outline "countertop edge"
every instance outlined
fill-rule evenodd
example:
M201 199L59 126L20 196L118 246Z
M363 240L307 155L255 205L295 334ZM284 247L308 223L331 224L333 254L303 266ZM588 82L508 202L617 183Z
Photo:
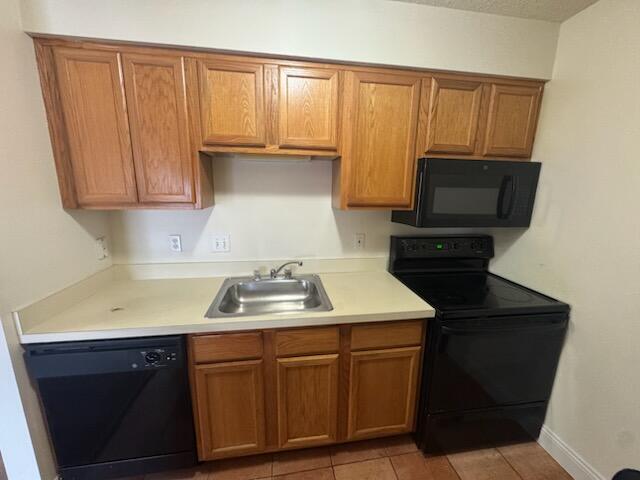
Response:
M135 328L119 329L78 331L69 332L33 334L18 332L21 345L74 341L112 339L205 333L228 332L280 328L291 328L309 326L318 326L337 325L351 323L366 323L434 318L435 314L434 308L425 310L394 312L355 315L316 317L287 317L265 320L242 320L242 317L234 317L225 322Z

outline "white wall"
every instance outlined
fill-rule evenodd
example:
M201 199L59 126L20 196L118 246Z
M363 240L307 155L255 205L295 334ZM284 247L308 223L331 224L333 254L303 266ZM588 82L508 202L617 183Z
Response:
M375 211L345 212L331 209L331 161L323 160L302 161L298 160L273 161L238 157L214 159L214 187L216 204L211 208L200 211L150 211L115 212L111 214L111 227L113 258L116 263L191 262L204 261L259 260L265 261L291 258L312 258L379 257L388 255L389 234L415 231L419 230L389 222L391 213ZM229 253L212 253L213 234L230 233L231 249ZM183 253L174 253L169 250L168 234L182 235ZM365 233L365 249L355 250L355 233Z
M382 0L147 0L23 0L23 24L26 31L107 39L114 39L319 58L544 78L550 78L559 24Z
M53 478L52 461L37 402L27 378L16 333L8 313L12 309L40 299L109 265L110 261L97 261L92 239L108 232L107 215L99 212L66 213L61 207L32 42L21 30L18 0L3 0L0 4L0 57L3 63L0 78L0 201L0 235L2 246L0 250L0 311L4 332L0 332L0 409L2 413L0 431L0 447L9 478L13 480L35 480L37 476L32 447L27 440L31 436L38 454L39 467L46 479ZM16 380L24 407L19 408L20 399L16 397ZM29 429L25 431L25 413ZM13 362L7 362L9 352Z
M532 227L514 242L519 233L501 236L503 253L494 266L495 270L566 301L572 305L572 324L557 377L547 423L554 432L607 479L624 466L640 469L640 375L640 216L638 212L640 183L640 2L636 0L602 0L562 25L553 79L547 86L534 154L543 164L541 183L542 190Z

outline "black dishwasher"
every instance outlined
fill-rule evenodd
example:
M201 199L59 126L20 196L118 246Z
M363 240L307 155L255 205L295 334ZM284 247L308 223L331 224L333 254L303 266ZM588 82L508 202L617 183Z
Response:
M31 377L36 382L62 480L105 479L128 475L136 475L169 469L191 466L197 462L184 339L178 336L152 338L72 342L30 345L25 347L25 358Z

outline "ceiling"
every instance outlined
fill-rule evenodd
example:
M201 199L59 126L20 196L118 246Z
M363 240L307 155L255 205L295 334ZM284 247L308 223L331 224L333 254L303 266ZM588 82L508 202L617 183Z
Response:
M523 18L544 20L556 22L562 22L599 0L395 0L406 2L486 13Z

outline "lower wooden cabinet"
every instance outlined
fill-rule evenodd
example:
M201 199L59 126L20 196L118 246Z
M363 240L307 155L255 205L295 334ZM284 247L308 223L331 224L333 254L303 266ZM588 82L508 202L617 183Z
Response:
M413 427L421 346L402 348L355 352L351 354L351 373L348 422L348 439L358 439L400 433L411 431Z
M310 328L259 331L209 335L194 335L190 337L190 373L200 461L327 444L406 433L413 430L423 343L424 320L406 321Z
M265 427L263 365L263 360L246 361L201 365L196 365L193 377L195 384L196 419L198 436L199 456L201 460L259 452L263 450L265 443Z
M301 446L308 446L327 443L334 443L337 439L338 367L338 354L277 359L277 375L278 437L280 447Z

